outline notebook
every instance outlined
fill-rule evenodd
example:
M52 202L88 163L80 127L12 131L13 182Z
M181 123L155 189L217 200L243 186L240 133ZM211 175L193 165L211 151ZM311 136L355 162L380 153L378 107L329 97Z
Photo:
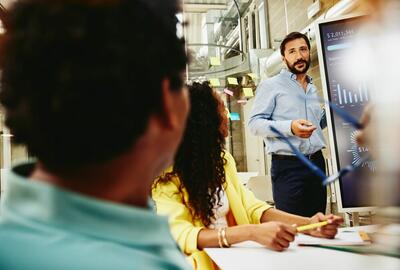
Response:
M344 246L367 245L372 244L368 236L365 232L361 231L341 231L336 235L334 239L318 238L303 234L298 234L296 237L295 242L297 245L304 246L308 245L317 246Z

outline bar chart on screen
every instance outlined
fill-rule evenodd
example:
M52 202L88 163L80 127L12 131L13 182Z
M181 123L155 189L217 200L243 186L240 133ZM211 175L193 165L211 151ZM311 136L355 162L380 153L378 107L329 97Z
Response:
M336 93L336 100L337 105L341 106L361 104L368 103L370 99L368 90L365 84L362 83L357 86L356 85L356 89L349 89L345 87L339 83L336 84L336 85L332 87Z

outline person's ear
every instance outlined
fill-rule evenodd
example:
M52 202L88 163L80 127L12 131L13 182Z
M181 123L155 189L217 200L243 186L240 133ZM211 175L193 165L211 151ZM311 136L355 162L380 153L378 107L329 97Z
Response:
M187 96L183 89L175 91L171 89L170 79L164 78L161 83L162 95L161 100L161 104L162 108L161 108L159 116L164 127L170 129L174 129L179 128L182 124L182 118L186 119L187 108L188 104Z
M282 61L285 67L289 68L288 62L284 56L282 56Z
M165 78L161 81L161 105L162 107L160 111L160 115L161 121L164 127L170 128L173 124L174 120L173 111L173 99L172 94L170 88L170 83L169 79Z

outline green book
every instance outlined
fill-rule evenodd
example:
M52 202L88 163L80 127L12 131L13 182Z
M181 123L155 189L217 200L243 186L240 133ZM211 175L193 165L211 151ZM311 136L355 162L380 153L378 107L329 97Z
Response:
M383 248L383 247L371 244L372 245L360 246L338 246L318 245L307 245L310 246L325 248L348 252L364 254L372 254L381 255L400 258L400 250L392 250Z

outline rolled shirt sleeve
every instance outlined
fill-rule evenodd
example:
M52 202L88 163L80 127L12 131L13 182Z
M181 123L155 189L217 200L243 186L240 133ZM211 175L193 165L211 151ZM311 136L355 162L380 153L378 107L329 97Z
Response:
M256 136L269 137L278 137L275 133L271 131L271 127L275 128L283 134L287 136L293 136L291 129L292 120L272 120L272 116L274 112L276 104L276 99L278 95L273 86L267 81L263 81L258 87L252 111L249 120L248 125L251 133Z

